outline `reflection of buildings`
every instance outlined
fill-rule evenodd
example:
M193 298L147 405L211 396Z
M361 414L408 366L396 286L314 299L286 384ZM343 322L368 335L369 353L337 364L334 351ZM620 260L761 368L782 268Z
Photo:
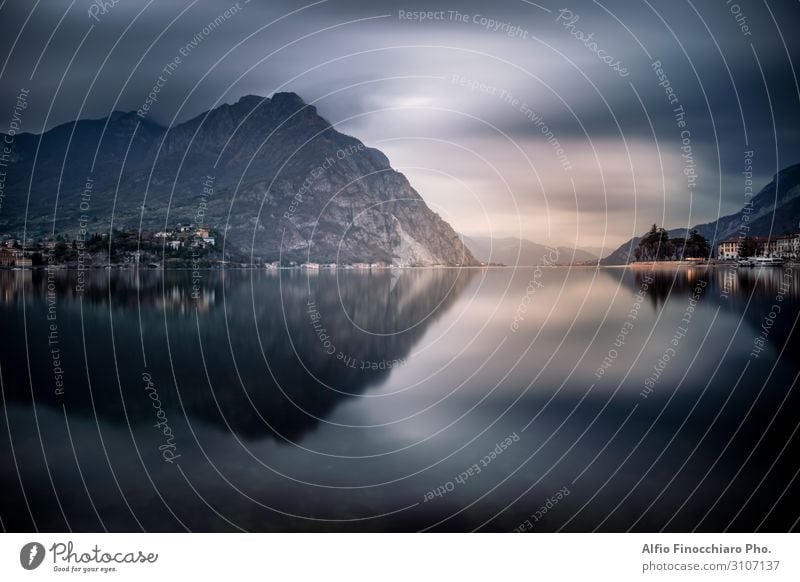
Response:
M698 280L702 279L707 281L705 296L729 296L725 301L727 305L737 304L744 307L752 296L753 302L758 298L773 303L776 295L781 292L784 298L800 302L800 274L788 267L763 269L738 268L734 265L707 266L654 270L634 270L630 279L625 279L633 289L640 289L645 277L649 277L653 280L647 292L647 296L655 307L672 295L690 293ZM792 281L787 290L785 284L788 279Z
M0 271L0 297L2 300L0 304L10 305L22 301L25 297L25 287L31 285L33 275L37 271L29 270L24 271L6 272Z
M756 336L762 328L764 320L778 302L782 307L781 315L772 320L769 338L770 345L776 349L787 344L794 333L794 316L800 303L800 272L792 267L776 268L736 268L734 264L727 266L691 267L684 269L667 269L650 271L636 270L622 280L635 293L639 291L646 276L653 278L645 294L655 308L672 297L689 297L699 279L707 281L702 300L734 313L749 323L750 329ZM800 367L800 354L797 350L787 349L782 356Z
M216 305L220 284L215 271L208 271L209 275L205 275L200 290L195 293L191 283L189 271L116 270L110 271L95 269L81 271L61 269L54 271L52 280L48 282L47 273L43 268L34 270L0 272L0 304L10 304L22 301L40 301L45 298L50 284L60 301L75 302L80 296L86 304L131 308L147 307L177 313L207 312Z
M756 246L756 255L767 257L778 257L786 259L795 259L800 257L800 234L796 233L772 237L753 237L752 239ZM717 256L720 259L725 259L734 260L739 258L739 249L744 239L735 238L719 242Z

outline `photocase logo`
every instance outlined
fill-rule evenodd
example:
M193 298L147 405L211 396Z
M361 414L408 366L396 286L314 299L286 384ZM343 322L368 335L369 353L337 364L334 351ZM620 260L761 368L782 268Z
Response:
M23 568L27 570L33 570L40 566L45 557L45 549L42 544L35 542L30 542L23 546L20 552L20 562Z

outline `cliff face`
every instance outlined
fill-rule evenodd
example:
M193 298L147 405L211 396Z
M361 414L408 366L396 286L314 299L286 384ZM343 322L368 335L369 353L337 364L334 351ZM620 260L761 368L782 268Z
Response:
M76 121L53 129L41 135L16 135L0 220L0 231L18 235L26 225L29 236L52 231L54 213L56 232L68 235L76 233L83 214L91 232L107 232L111 226L160 230L183 221L224 231L226 247L261 259L327 262L383 262L407 265L472 265L477 263L451 227L427 206L403 175L393 170L383 153L337 131L294 93L279 93L270 98L246 96L233 105L224 105L169 129L127 113L114 112L108 119Z
M739 236L742 225L749 226L749 230L744 234L751 236L772 236L797 232L800 219L800 164L796 164L783 169L774 176L772 181L768 184L751 199L751 204L734 214L722 217L715 221L694 226L696 230L715 246L721 241ZM612 253L603 259L601 263L610 265L625 264L633 260L633 252L641 237L636 237L622 245ZM687 229L673 229L668 231L670 238L686 237ZM743 218L746 213L748 218Z

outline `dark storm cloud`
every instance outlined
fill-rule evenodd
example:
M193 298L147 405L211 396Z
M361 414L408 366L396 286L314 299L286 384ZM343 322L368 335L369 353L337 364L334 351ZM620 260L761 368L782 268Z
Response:
M317 3L202 0L192 3L121 0L102 13L88 0L6 3L0 11L0 45L7 59L0 86L0 120L8 118L20 87L31 91L23 128L34 133L77 117L104 117L112 110L140 109L164 67L189 49L167 81L148 115L160 123L185 120L221 102L234 102L243 94L291 90L316 103L320 112L341 128L371 144L380 142L395 164L411 168L433 163L468 182L486 208L508 218L513 207L502 192L511 187L530 237L536 238L544 196L551 211L546 227L595 245L607 232L615 241L661 217L670 225L707 221L741 206L742 151L753 149L758 184L766 182L776 169L800 161L800 140L797 123L800 100L791 58L800 53L792 27L800 11L793 2L773 6L752 2L539 2L535 4L520 0L441 2L331 0ZM409 168L406 172L429 202L446 206L458 215L460 190L429 174ZM699 179L690 201L682 175L681 131L672 112L676 104L684 108ZM571 158L578 199L541 129L543 123ZM621 75L571 33L591 34L596 47L620 62L627 75ZM678 101L671 103L651 63L659 60ZM585 215L606 217L574 228L576 205ZM481 220L465 214L458 218L474 231L483 230ZM419 10L436 13L423 23L407 16ZM510 233L512 219L498 219L493 227ZM413 137L437 138L422 146ZM518 150L529 153L537 172ZM630 214L635 190L637 214ZM570 23L564 8L579 19Z

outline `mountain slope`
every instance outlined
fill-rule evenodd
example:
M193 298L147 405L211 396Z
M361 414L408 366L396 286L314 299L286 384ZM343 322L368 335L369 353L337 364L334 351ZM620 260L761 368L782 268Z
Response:
M553 261L552 247L548 247L528 240L511 237L497 238L462 235L462 239L475 258L483 262L500 263L509 266L535 266L545 264ZM583 261L597 261L598 257L584 250L567 247L557 247L558 257L557 261L560 265Z
M751 227L745 234L752 236L780 235L797 231L800 218L800 164L795 164L780 171L759 193L752 197L751 203L738 212L708 223L700 224L693 227L714 246L721 241L739 236L742 225ZM639 237L635 237L622 245L602 260L602 264L612 265L628 263L633 254L633 250L639 242ZM686 237L687 229L680 228L668 230L670 238Z
M29 236L48 233L55 227L55 232L75 236L83 216L91 232L108 232L110 228L133 227L156 231L185 221L225 232L225 247L268 260L335 262L378 261L411 265L469 265L477 263L450 226L429 208L403 175L392 169L385 155L354 138L336 131L295 93L278 93L269 98L248 95L232 105L224 105L169 129L136 117L135 113L114 112L108 119L72 121L38 136L27 134L15 136L0 218L0 231L16 235L26 228Z

